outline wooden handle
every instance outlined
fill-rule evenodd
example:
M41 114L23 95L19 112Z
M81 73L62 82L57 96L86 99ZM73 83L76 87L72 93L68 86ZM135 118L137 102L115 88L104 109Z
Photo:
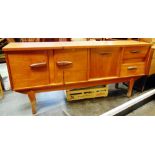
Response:
M62 66L67 66L72 64L72 62L70 61L57 61L57 63L56 64L61 67Z
M47 66L47 63L46 62L42 62L40 63L35 63L30 65L31 68L36 68L43 67Z
M100 52L99 54L104 55L108 55L113 53L111 52Z
M134 50L132 51L129 52L131 53L140 53L142 51Z
M136 70L137 68L137 66L132 66L128 67L128 70Z

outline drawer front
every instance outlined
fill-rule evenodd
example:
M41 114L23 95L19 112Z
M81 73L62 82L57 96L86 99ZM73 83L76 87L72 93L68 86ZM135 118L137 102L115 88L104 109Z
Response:
M123 77L133 76L144 75L145 73L145 63L131 63L127 64L123 64L121 65L121 69L120 76Z
M149 49L149 47L127 47L125 48L124 49L124 53L123 58L126 59L132 59L132 58L136 59L145 58Z
M113 48L112 47L109 47L105 48L97 48L91 49L90 56L90 77L91 79L96 78L101 78L108 77L119 76L120 60L121 52L121 48L117 47Z
M58 83L64 82L65 84L75 82L86 81L87 79L88 63L87 58L88 60L88 50L86 49L66 49L62 50L55 50L54 53L55 71L55 82Z
M39 52L34 51L30 52L22 52L21 54L17 53L14 53L8 54L8 58L11 75L12 82L13 86L14 89L18 88L31 87L35 86L44 85L49 83L49 78L48 65L47 56L47 52L43 51Z

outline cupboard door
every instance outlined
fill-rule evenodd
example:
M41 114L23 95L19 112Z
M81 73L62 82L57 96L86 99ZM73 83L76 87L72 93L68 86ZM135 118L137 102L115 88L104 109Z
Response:
M45 85L49 83L49 75L47 53L46 51L39 51L41 52L34 51L30 52L23 52L22 53L16 52L12 52L7 56L8 58L9 65L13 87L14 89L18 88L31 87L36 86Z
M89 78L97 78L112 77L119 76L120 60L121 52L121 48L116 47L114 48L109 47L105 48L101 48L91 49L90 56L90 74Z
M66 49L62 50L55 50L54 52L55 70L55 79L56 83L64 82L64 84L80 82L88 80L87 79L87 56L88 54L87 49Z

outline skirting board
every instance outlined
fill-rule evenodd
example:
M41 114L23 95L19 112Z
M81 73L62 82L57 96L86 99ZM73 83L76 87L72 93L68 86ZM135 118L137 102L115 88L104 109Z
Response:
M126 111L126 110L131 108L132 107L137 105L143 101L148 99L149 98L153 97L155 94L155 89L154 89L152 90L151 90L131 100L126 102L123 104L113 109L108 111L101 115L99 116L113 116L122 115L120 114L124 112L122 111Z

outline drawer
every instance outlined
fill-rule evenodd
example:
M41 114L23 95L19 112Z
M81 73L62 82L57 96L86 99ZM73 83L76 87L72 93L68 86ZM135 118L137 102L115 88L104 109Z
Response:
M145 58L149 49L149 47L126 47L125 49L124 47L124 52L123 59L129 59L133 58L135 59L138 58L136 59L141 58Z
M133 76L144 75L145 73L145 63L130 63L126 64L122 64L121 67L121 71L120 76L123 77Z
M31 87L35 86L44 85L49 83L49 76L47 56L47 52L43 51L38 52L36 51L33 51L29 52L22 52L22 54L13 52L9 54L8 55L9 65L11 74L11 78L13 86L14 89L18 88Z

